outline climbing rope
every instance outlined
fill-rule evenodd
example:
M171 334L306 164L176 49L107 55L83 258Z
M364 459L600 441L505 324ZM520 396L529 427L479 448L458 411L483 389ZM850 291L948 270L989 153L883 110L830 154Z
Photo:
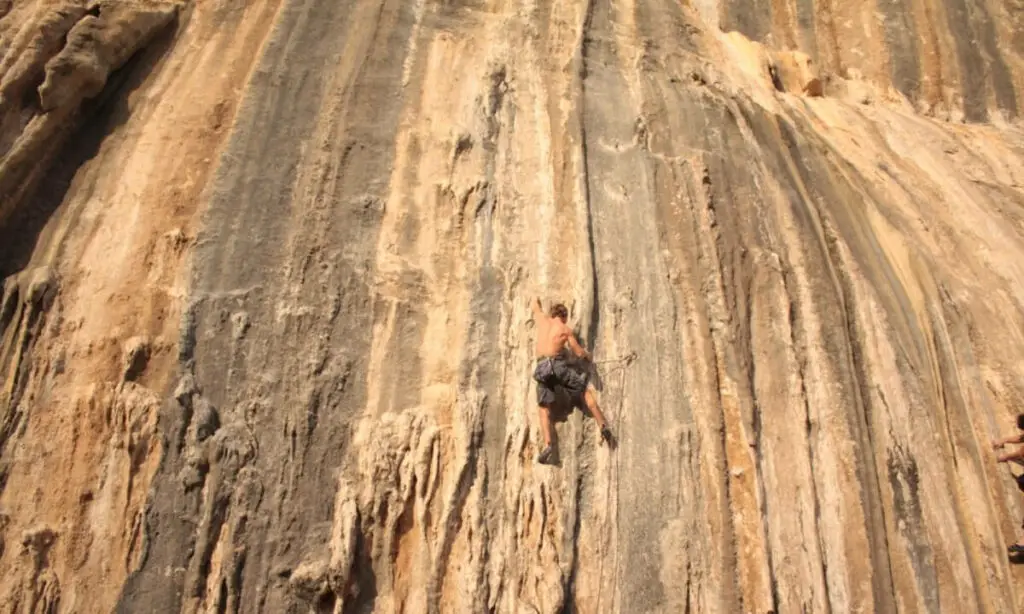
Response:
M634 351L626 355L617 357L595 361L591 361L593 365L598 365L620 363L626 363L622 366L628 366L637 359L637 353Z
M637 358L636 351L622 357L595 362L595 364L604 364L621 363L616 368L620 370L619 400L619 408L616 415L619 419L618 425L620 435L624 416L625 381L626 367L630 366ZM610 461L609 476L606 482L605 505L606 513L612 508L609 504L613 481L615 482L616 492L619 472L618 454L612 454ZM597 611L602 611L601 604L603 593L603 572L605 557L603 552L599 552L600 561L599 566L598 584ZM608 544L612 523L605 521L604 526L604 533L601 545L603 549ZM618 555L616 551L615 567L618 562Z

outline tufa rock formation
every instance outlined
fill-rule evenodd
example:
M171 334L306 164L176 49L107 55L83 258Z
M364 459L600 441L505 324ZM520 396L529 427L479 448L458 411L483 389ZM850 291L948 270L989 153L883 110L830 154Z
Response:
M1020 537L1024 506L1008 468L996 463L990 440L1011 430L1024 398L1024 9L1019 0L667 1L181 0L0 0L0 610L7 612L780 612L1018 612L1024 609L1024 571L1010 562L1005 547ZM619 446L601 446L593 419L568 409L557 414L559 465L535 464L540 438L532 371L531 295L567 302L582 342L595 352L594 380Z

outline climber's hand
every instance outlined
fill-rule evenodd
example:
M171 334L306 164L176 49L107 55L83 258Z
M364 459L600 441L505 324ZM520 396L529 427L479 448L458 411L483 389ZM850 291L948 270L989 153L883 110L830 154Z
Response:
M543 317L543 313L539 297L534 296L530 298L528 302L529 306L535 317Z

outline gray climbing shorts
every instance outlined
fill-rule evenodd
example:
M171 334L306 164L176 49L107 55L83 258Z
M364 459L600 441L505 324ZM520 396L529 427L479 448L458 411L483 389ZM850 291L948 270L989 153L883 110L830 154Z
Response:
M573 402L581 402L589 381L589 373L571 367L564 357L544 357L538 359L533 377L537 383L537 395L538 405L549 408L555 401L557 388L563 388L569 395Z

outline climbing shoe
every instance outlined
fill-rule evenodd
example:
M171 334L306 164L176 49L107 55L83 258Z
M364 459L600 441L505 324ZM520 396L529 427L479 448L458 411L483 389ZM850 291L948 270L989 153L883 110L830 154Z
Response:
M1009 554L1017 555L1024 554L1024 545L1015 544L1008 547Z
M606 425L601 427L600 433L602 441L606 443L612 443L612 433L609 427Z
M541 451L537 458L537 462L540 464L550 464L553 454L553 450L552 446L548 445Z

